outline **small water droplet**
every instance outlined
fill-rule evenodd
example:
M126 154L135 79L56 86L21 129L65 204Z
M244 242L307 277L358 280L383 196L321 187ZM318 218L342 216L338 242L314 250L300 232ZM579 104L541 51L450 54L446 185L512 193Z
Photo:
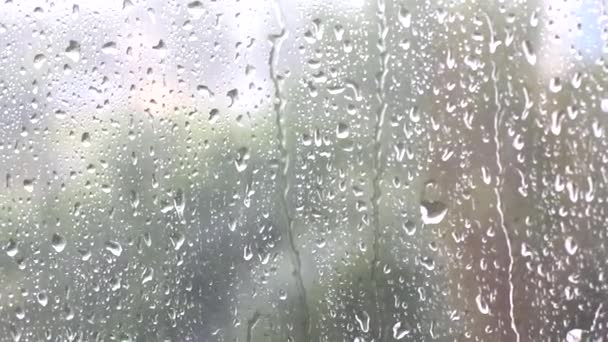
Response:
M560 92L562 89L562 84L560 78L561 77L553 77L550 81L549 88L551 92L556 93Z
M152 268L146 268L142 274L142 282L140 283L144 284L153 280L154 274L154 269Z
M21 319L25 318L25 312L21 306L16 306L15 309L15 315L18 320L23 320Z
M606 99L601 99L600 107L601 107L602 112L607 113L608 113L608 98Z
M38 304L44 307L46 307L48 303L48 297L46 293L47 292L41 291L36 296L36 300Z
M477 307L481 314L488 315L490 312L489 308L485 300L481 295L482 294L478 294L476 297L476 301Z
M565 240L565 242L564 246L566 250L569 255L575 255L578 249L578 246L576 242L572 236L568 236Z
M54 250L58 253L60 253L65 249L66 245L66 240L60 235L56 233L55 232L52 236L51 241L52 246Z
M247 169L250 156L249 151L247 147L241 147L237 152L237 156L235 160L235 165L238 172L241 172Z
M338 139L344 139L348 138L349 134L349 127L347 124L343 123L339 123L336 130L336 134Z
M249 261L250 260L253 258L253 253L251 249L250 245L245 245L244 247L243 256L245 261Z
M18 252L18 245L16 241L10 238L5 248L6 254L10 257L15 257Z
M45 55L43 54L36 54L34 57L34 64L33 64L35 69L40 69L45 63L47 59Z
M90 134L88 132L84 132L81 137L81 144L82 142L83 146L88 147L91 145L90 138Z

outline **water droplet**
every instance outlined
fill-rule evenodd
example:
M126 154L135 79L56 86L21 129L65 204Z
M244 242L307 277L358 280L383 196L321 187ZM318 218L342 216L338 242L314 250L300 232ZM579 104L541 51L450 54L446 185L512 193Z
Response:
M212 108L209 113L209 117L208 119L211 124L212 124L216 123L219 117L219 110L215 108Z
M35 69L39 69L43 66L47 59L45 55L43 54L38 54L34 56L34 59L33 64Z
M204 13L204 9L203 4L199 1L194 1L192 2L191 2L187 5L187 9L188 13L196 19L200 18Z
M522 47L525 57L527 61L530 65L535 65L536 63L536 55L534 51L534 49L531 42L527 40L526 40L522 42Z
M582 83L582 75L580 72L576 72L572 77L571 82L572 87L576 89L578 89Z
M241 147L237 152L237 156L235 160L235 165L238 172L241 172L248 168L248 161L250 157L249 151L247 147Z
M573 255L577 252L578 248L578 246L576 242L572 236L568 236L565 240L565 244L564 246L568 254Z
M115 42L111 41L104 44L103 44L102 48L102 52L105 54L112 55L116 55L118 52L117 46Z
M107 241L105 244L105 249L115 256L117 257L120 256L123 250L121 244L115 241Z
M23 186L26 191L32 193L34 190L34 180L32 179L25 179L23 182Z
M11 238L8 242L8 243L5 248L6 254L10 257L15 257L18 252L18 245L16 241L12 239Z
M48 303L48 297L46 293L47 292L41 291L36 295L36 299L38 304L44 307L46 307Z
M70 40L68 46L65 50L65 55L75 63L79 62L80 58L80 45L77 41L73 40Z
M349 127L347 124L343 123L339 123L336 130L336 134L338 139L344 139L348 138L349 134Z
M561 77L553 77L550 81L549 88L551 92L556 93L560 92L562 89L562 84L560 78Z
M25 318L25 312L21 306L16 306L15 309L15 315L18 320L23 320L21 319Z
M401 322L397 322L393 325L392 329L393 333L393 338L397 340L402 340L405 336L410 334L410 330L403 327Z
M60 253L65 249L66 243L65 239L60 235L56 233L55 232L52 236L51 241L52 246L54 250L58 253Z
M488 315L490 312L489 308L485 300L481 295L482 294L478 294L476 297L476 301L477 307L481 314Z
M154 274L154 269L152 268L146 268L142 274L142 282L140 283L144 284L153 280Z
M253 253L251 249L250 245L245 245L247 246L244 246L243 256L245 261L248 261L252 259L253 257Z
M161 39L162 40L159 40L157 44L152 47L152 48L158 52L161 57L164 57L166 54L167 50L165 42Z
M608 113L608 98L606 99L601 99L601 101L600 105L601 109L604 113Z
M430 271L434 270L435 268L435 264L433 259L425 256L426 257L423 257L419 258L420 264L421 265L426 269Z
M229 108L232 107L238 98L238 89L233 89L229 91L228 91L226 95L228 96L230 100L230 104L228 106Z
M404 6L401 6L398 15L398 19L401 25L405 28L409 28L411 25L411 12L403 7Z
M355 314L355 319L357 322L362 332L368 332L369 330L370 318L369 314L365 311L360 311Z
M568 332L566 336L566 342L579 342L583 341L583 330L581 329L573 329L569 331Z
M428 201L422 201L420 204L420 208L421 218L424 224L437 224L441 222L445 217L447 213L448 209L444 203L435 201L434 202Z
M84 132L81 137L81 144L82 142L83 146L88 147L91 145L90 138L90 134L88 132Z

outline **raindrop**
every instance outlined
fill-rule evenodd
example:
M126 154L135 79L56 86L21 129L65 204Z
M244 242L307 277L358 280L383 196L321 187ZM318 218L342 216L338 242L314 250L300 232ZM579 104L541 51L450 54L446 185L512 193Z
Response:
M478 294L476 297L476 301L477 307L481 314L488 315L490 312L489 308L485 300L481 295L482 294Z
M43 307L46 307L48 303L48 297L46 293L47 292L41 291L36 295L36 299L37 303Z
M241 172L247 169L248 163L250 156L249 151L247 147L241 147L237 152L237 156L235 160L235 165L238 172Z
M103 44L102 48L102 52L105 54L112 55L116 55L118 52L117 46L115 42L111 41L104 44Z
M601 105L600 103L601 109L604 113L608 113L608 99L601 99Z
M146 268L142 274L142 279L141 283L144 284L153 280L154 274L154 269L150 268Z
M107 241L105 244L105 249L115 256L117 257L120 256L123 250L121 244L115 241Z
M8 242L7 246L5 248L6 254L10 257L15 257L18 252L18 245L16 241L12 239L11 238Z
M208 119L211 124L212 124L216 123L219 117L219 110L215 108L214 108L210 110Z
M248 261L252 259L253 257L253 253L251 249L250 245L245 245L247 246L244 246L243 256L245 261Z
M34 180L32 179L25 179L23 182L23 186L26 191L32 193L34 190Z
M204 13L204 11L203 4L199 1L192 1L194 2L190 2L187 6L188 13L196 19L200 18Z
M90 138L90 134L88 132L84 132L81 137L81 144L82 142L83 146L88 147L91 145Z
M568 332L566 336L566 342L579 342L583 341L583 330L581 329L573 329L569 331Z
M409 28L411 25L411 15L410 11L409 11L403 7L401 7L398 14L398 19L401 24L404 28Z
M577 253L578 247L577 243L575 241L572 236L568 236L565 240L565 244L564 245L566 250L569 255L573 255Z
M70 40L68 46L65 50L65 55L74 62L79 62L80 58L80 45L77 41L73 40Z
M349 134L349 127L347 124L343 123L339 123L336 130L336 134L338 139L344 139L348 138Z
M45 55L43 54L38 54L34 56L34 64L33 64L35 69L39 69L43 66L47 59Z
M393 325L392 329L393 333L393 338L397 340L402 340L405 336L410 334L410 330L409 330L404 327L402 327L402 323L401 322L397 322Z
M355 319L357 322L362 332L369 332L370 318L369 314L365 311L360 311L355 314Z
M561 77L553 77L550 81L549 88L551 92L556 93L560 92L562 89L562 84L560 78Z
M51 238L51 243L54 250L58 253L60 253L65 249L66 245L66 240L60 235L56 233L54 233Z
M420 204L420 211L422 220L424 224L437 224L441 222L445 217L447 213L448 209L444 203L436 201L433 202L429 201L422 201Z
M524 54L525 57L527 61L530 65L535 65L536 63L536 55L533 48L532 43L528 40L526 40L522 42L522 47Z

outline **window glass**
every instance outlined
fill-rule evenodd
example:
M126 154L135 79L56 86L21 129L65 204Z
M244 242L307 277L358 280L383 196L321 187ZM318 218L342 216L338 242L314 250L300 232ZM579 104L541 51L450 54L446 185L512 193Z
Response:
M0 341L430 341L600 341L608 336L607 181L608 65L608 16L605 2L598 0L459 1L389 0L194 0L3 0L0 11Z

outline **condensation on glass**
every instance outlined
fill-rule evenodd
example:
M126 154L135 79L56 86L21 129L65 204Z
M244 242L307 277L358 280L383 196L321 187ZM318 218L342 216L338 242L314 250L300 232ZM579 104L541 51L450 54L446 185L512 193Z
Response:
M458 1L388 0L145 1L141 0L5 0L0 8L0 341L350 341L601 341L608 336L608 188L608 137L608 4L599 0Z

